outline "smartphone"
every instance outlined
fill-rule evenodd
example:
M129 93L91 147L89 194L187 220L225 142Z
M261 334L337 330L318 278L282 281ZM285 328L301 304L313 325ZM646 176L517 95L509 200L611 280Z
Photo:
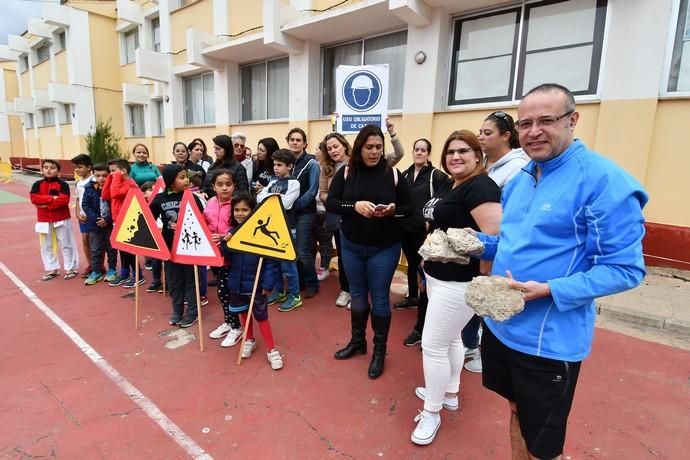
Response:
M374 210L378 212L384 211L388 206L383 204L379 204L375 206Z

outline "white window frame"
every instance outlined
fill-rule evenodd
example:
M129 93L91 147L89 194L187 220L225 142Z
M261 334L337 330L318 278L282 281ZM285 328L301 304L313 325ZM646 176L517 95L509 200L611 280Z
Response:
M40 117L40 122L39 127L49 127L55 125L55 108L43 108L39 110Z
M460 16L453 19L451 26L451 36L449 70L449 78L447 86L448 95L446 104L449 110L467 108L493 107L497 105L515 105L522 99L522 94L531 88L523 88L524 78L526 49L529 22L528 14L531 9L564 2L569 0L549 0L537 1L523 0L520 4L465 16ZM456 53L460 46L461 30L461 22L505 14L512 11L517 12L517 25L513 44L512 59L508 92L507 96L489 97L459 100L454 99L457 81L456 71L457 63ZM589 87L583 91L572 91L577 100L588 100L597 98L601 87L600 83L602 74L607 35L608 17L611 9L610 0L596 0L596 7L592 59L592 66L590 73ZM577 47L582 44L573 44L561 48Z
M26 54L21 54L18 59L18 69L20 74L22 74L29 70L30 65L29 56Z
M326 75L325 60L325 54L326 50L356 43L360 43L360 65L365 65L365 41L402 32L407 32L407 29L398 29L382 33L369 35L353 40L330 44L322 47L320 61L320 95L319 104L320 102L319 112L321 116L330 116L334 110L335 112L335 107L328 113L326 113L325 100L325 89L324 80ZM393 108L388 108L388 113L392 113L401 112L402 108L402 100L401 103L401 107ZM333 69L333 80L335 83L335 69ZM405 46L407 47L409 43L406 36Z
M132 29L121 33L121 65L125 65L133 63L136 61L136 49L138 49L140 45L139 38L139 33L138 26ZM130 54L128 47L128 38L134 35L134 47Z
M53 34L54 54L56 54L66 49L66 32L64 29Z
M152 129L152 136L160 137L165 135L164 104L163 99L153 99L148 107L152 110L153 120L153 125L156 129Z
M28 113L23 117L24 123L24 128L27 129L34 129L35 127L35 118L33 113Z
M269 117L269 103L268 92L269 70L269 63L287 59L288 65L288 80L289 78L289 56L282 56L272 59L259 61L241 65L239 69L240 97L240 118L242 122L249 122L271 120L283 120L289 118L289 95L287 92L285 95L287 102L288 109L284 116L279 116ZM264 111L265 116L262 118L244 118L244 109L243 111L244 101L243 74L243 69L251 68L259 65L263 65L265 74L264 79L265 104Z
M676 53L676 45L677 39L676 35L678 28L680 15L684 13L680 10L682 6L690 7L690 1L683 5L684 0L674 0L668 29L667 48L664 63L664 73L665 77L662 82L660 90L661 97L666 98L685 98L690 97L690 90L672 91L669 90L673 60ZM688 23L690 23L690 17L686 17L686 29L689 28ZM685 38L683 42L688 41Z
M146 125L145 120L146 112L144 104L127 104L125 107L127 126L127 137L144 137L146 133L145 126ZM134 112L136 110L141 112L141 116L139 117L141 121L141 126L136 125L137 118Z
M58 106L59 110L58 112L59 124L72 124L72 104L65 104L59 103Z
M41 44L33 48L35 57L36 57L36 62L32 66L36 66L50 59L50 41L45 41ZM45 50L48 54L42 58L39 50Z
M215 97L215 76L213 71L182 78L182 83L184 106L183 118L185 126L208 125L215 125L215 100L212 99ZM191 102L187 100L187 85L192 84L192 80L200 79L202 84L202 106L200 110L201 118L199 122L190 121L190 110L188 104ZM206 91L205 90L204 82L208 82L208 76L212 77L211 85L211 89L213 92L210 96L212 100L214 109L209 116L213 119L206 120L206 109L205 105L209 102L204 97ZM192 117L194 112L191 112Z
M160 17L158 16L150 19L151 41L151 49L156 52L160 52L161 48L161 38ZM158 31L158 37L156 42L156 28ZM155 26L157 22L158 27Z

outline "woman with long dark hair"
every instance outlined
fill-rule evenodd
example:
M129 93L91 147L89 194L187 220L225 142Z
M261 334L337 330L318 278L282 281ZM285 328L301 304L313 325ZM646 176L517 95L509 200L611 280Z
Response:
M391 320L390 297L390 285L399 259L401 234L398 220L413 213L409 185L401 176L398 170L389 166L384 155L384 138L381 129L369 124L361 130L354 142L352 153L347 166L339 169L331 183L326 204L327 211L342 215L341 233L342 259L351 288L351 338L347 346L335 353L335 360L349 359L358 354L366 354L366 327L370 311L374 333L374 350L368 372L369 378L376 379L383 373L388 335Z
M254 164L254 174L252 186L257 193L266 186L272 180L274 176L272 155L280 148L276 140L270 136L259 140L256 151L257 158Z
M213 138L213 148L216 159L213 164L209 167L208 173L208 177L204 184L203 190L208 199L215 195L210 179L214 170L219 169L225 169L230 170L235 181L235 190L238 192L249 192L249 186L246 171L244 167L234 158L232 141L229 135L220 134Z

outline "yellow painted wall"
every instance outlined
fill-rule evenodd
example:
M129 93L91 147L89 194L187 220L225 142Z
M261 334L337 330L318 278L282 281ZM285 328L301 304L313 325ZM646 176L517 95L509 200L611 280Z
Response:
M68 84L68 72L67 55L67 51L63 50L54 56L56 69L56 81L61 83Z
M95 87L107 88L116 91L122 91L120 76L119 51L119 34L115 32L115 27L116 21L110 18L93 14L89 14L90 41L93 81Z
M26 156L28 157L40 157L40 145L39 140L35 138L35 128L33 129L26 129L26 136L25 140Z
M50 67L50 60L46 60L40 64L33 67L33 72L34 88L40 89L47 90L48 84L51 78Z
M106 16L112 18L117 18L116 7L116 1L100 0L81 0L71 1L67 0L66 5L75 8L99 15Z
M165 164L170 162L172 157L171 154L171 149L166 149L166 138L161 136L157 137L152 137L150 145L146 144L149 148L151 155L151 162L158 164Z
M0 77L4 79L6 98L7 101L12 101L14 97L19 97L19 83L16 77L15 70L3 69L2 74Z
M171 13L171 20L172 40L171 44L173 53L186 48L186 32L189 27L204 31L213 35L213 2L209 0L194 3L176 10ZM183 55L186 53L179 53Z
M87 153L87 150L82 148L80 140L80 136L76 136L72 134L70 125L63 125L60 140L64 154L64 158L68 159L73 157L81 153Z
M53 158L58 159L65 158L62 148L62 144L57 134L54 126L44 127L38 128L39 132L41 153L41 158Z
M122 94L103 90L95 90L95 97L96 119L106 121L110 119L114 133L121 139L120 144L123 149L125 145L124 136L124 111L122 101Z
M120 67L121 83L133 83L137 84L140 82L136 76L136 63L130 63Z
M690 207L687 203L687 196L684 185L687 181L689 161L688 156L688 144L686 134L690 125L690 99L659 101L653 125L654 130L651 140L650 154L646 174L645 185L650 195L650 200L645 210L646 217L649 221L681 226L690 226Z
M237 34L251 28L263 25L263 2L259 1L233 0L227 0L228 4L229 28L230 34Z
M9 116L9 123L11 150L12 156L25 156L25 144L23 136L22 122L21 117L15 116Z

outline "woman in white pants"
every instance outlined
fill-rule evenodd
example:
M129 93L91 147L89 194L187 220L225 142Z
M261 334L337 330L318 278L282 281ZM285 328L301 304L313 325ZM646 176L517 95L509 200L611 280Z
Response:
M424 403L424 409L415 419L418 423L410 439L418 445L430 444L434 439L441 423L439 412L443 408L457 411L460 379L464 358L464 349L461 338L461 331L474 314L465 302L464 297L467 283L480 274L480 262L475 258L467 265L426 261L423 269L427 278L428 309L422 337L423 361L425 387L416 388L415 393ZM423 214L428 224L429 232L439 229L470 227L491 234L497 234L501 216L500 189L487 175L482 162L482 150L476 136L468 130L454 131L446 141L442 151L441 166L452 178L438 189L430 201L424 206Z

